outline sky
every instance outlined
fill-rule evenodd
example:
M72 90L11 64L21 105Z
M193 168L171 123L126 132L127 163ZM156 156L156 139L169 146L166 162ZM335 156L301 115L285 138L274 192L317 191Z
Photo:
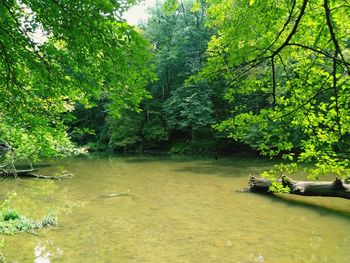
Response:
M149 16L147 12L147 9L152 7L156 5L157 0L140 0L140 4L138 4L129 9L123 16L127 21L130 25L137 25L139 21L143 20L147 20ZM42 44L47 41L47 38L44 34L42 29L38 29L35 33L31 35L32 41L33 39L35 43ZM30 9L29 11L28 11L30 14Z
M137 25L138 22L142 20L144 20L143 21L148 19L147 8L149 8L155 6L157 0L141 0L141 3L134 6L127 11L124 15L124 17L130 25Z

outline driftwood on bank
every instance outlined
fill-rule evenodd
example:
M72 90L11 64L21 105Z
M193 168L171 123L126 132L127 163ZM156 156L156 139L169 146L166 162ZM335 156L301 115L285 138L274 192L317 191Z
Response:
M73 176L72 174L66 174L51 176L36 174L35 172L39 170L37 169L30 169L26 170L22 170L6 171L4 170L0 171L0 177L5 177L14 176L15 178L20 177L34 178L45 179L57 180L61 179L65 179L69 178Z
M290 194L293 194L307 196L316 196L335 197L339 197L343 198L350 199L350 185L343 180L337 178L333 181L295 181L291 179L286 176L281 176L283 177L277 181L282 183L285 188L287 185L290 189ZM248 191L252 192L256 192L269 193L269 187L273 184L269 180L262 178L256 178L252 176L250 178Z

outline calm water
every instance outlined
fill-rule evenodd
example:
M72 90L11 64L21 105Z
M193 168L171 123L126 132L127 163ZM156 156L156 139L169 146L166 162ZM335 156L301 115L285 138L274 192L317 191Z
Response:
M71 179L59 181L39 180L6 180L0 183L0 193L15 191L18 195L13 202L14 207L31 217L40 218L51 210L57 213L59 222L57 226L39 230L36 235L27 233L13 236L4 236L5 244L2 250L7 262L186 262L350 262L350 204L348 200L314 197L271 197L253 194L235 192L246 186L249 173L255 174L271 165L265 161L250 159L223 159L219 160L160 157L111 157L58 161L51 166L41 169L41 174L50 174L64 169L76 175ZM129 193L130 195L106 198L98 197L104 193Z

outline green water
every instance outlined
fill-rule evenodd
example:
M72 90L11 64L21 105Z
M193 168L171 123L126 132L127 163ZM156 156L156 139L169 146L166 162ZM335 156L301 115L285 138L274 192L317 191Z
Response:
M203 159L156 157L109 157L58 161L50 167L42 168L40 174L50 174L64 169L76 175L71 179L58 181L40 180L5 180L0 183L0 193L15 191L18 195L13 202L13 206L28 216L39 219L50 211L56 211L59 225L37 231L36 235L28 233L12 236L4 236L4 247L1 249L7 262L209 262L350 262L350 204L348 200L316 197L271 197L254 194L235 192L246 186L249 174L255 174L271 165L265 161L250 159ZM99 196L109 193L127 193L128 195L103 198Z

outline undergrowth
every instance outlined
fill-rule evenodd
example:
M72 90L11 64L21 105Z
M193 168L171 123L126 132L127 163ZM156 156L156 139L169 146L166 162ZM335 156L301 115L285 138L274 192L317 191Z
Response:
M46 216L40 220L36 220L26 217L16 210L9 206L10 201L16 194L14 193L0 205L0 234L14 234L24 232L31 232L37 229L57 224L57 220L56 216L52 213L50 213Z

